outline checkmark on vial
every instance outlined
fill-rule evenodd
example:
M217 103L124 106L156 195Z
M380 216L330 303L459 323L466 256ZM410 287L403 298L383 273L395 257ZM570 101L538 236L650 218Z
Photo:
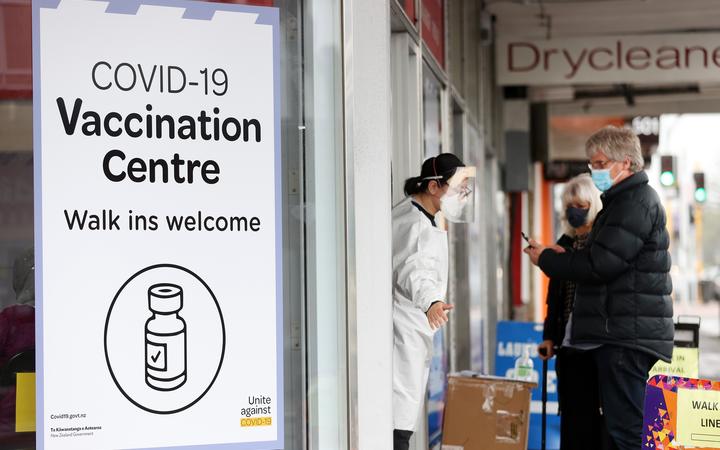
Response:
M146 366L150 369L163 372L167 370L167 344L147 342L146 355Z

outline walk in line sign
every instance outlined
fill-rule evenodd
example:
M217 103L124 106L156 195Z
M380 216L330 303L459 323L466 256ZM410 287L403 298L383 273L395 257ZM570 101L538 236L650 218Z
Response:
M683 412L678 415L677 426L678 433L677 438L678 442L686 446L706 446L710 445L720 448L720 391L711 391L682 388L678 390L678 411Z
M282 262L279 31L279 9L181 0L33 0L34 135L37 304L37 447L42 450L160 449L195 448L279 449L283 447Z
M679 450L685 448L702 449L720 449L720 382L696 379L657 375L649 380L646 391L643 437L643 449Z

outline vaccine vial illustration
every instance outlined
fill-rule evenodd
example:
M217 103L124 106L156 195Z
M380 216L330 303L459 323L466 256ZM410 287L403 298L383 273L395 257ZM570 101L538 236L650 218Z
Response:
M183 307L183 290L181 286L166 283L152 285L148 290L149 308L153 315L145 323L145 378L148 386L158 391L171 391L179 388L186 382L187 374L186 369L187 365L186 324L180 313Z

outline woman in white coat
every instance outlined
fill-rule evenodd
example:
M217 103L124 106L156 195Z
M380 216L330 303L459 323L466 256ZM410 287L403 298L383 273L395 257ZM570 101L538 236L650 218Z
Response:
M394 450L407 450L424 402L432 352L434 332L448 321L447 312L453 308L446 301L448 277L448 241L446 231L436 225L435 216L440 210L448 220L457 219L463 212L463 206L470 191L464 183L450 183L451 179L465 166L461 161L453 154L442 154L424 161L420 176L407 179L404 190L407 198L392 210L393 242L393 311L394 333L393 394Z

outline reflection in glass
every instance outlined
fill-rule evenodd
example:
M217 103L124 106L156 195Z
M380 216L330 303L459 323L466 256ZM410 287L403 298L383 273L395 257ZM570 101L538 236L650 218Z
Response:
M441 138L442 134L441 109L441 97L442 87L440 83L427 66L425 66L423 72L423 106L424 128L424 159L439 155L442 151L442 145Z

